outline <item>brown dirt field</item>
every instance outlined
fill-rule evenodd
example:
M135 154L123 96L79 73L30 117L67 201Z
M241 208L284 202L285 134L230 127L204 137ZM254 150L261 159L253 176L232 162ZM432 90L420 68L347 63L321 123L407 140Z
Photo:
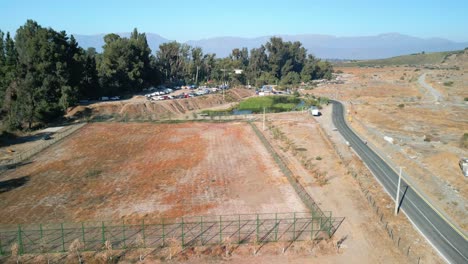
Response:
M0 224L106 220L172 217L195 215L308 211L304 206L248 124L244 123L193 123L171 124L131 123L101 123L84 126L79 132L45 150L27 164L0 176L2 182L10 182L14 188L0 192Z
M307 113L285 113L268 116L269 124L281 130L295 146L286 151L287 145L284 141L274 138L271 130L265 131L265 135L283 157L296 176L304 182L308 191L323 210L331 210L334 215L346 217L334 236L334 241L344 240L339 254L323 256L318 259L322 263L405 263L409 261L392 243L385 231L378 223L377 217L370 207L356 182L348 172L347 168L335 153L331 144L322 134L319 124ZM302 161L309 160L311 165L307 168ZM260 122L256 126L261 127Z
M459 167L458 162L461 157L468 157L468 149L460 147L460 139L468 130L468 120L466 116L468 105L463 99L468 96L468 81L468 53L466 53L450 57L442 66L446 68L455 66L460 68L451 70L443 69L438 70L408 67L360 68L340 68L344 73L344 84L335 84L323 85L306 93L337 98L346 103L352 127L377 148L391 161L398 166L403 166L411 182L444 214L464 231L468 232L468 187ZM441 102L436 103L433 96L417 80L423 73L427 73L425 81L442 94L443 98ZM387 143L382 137L389 136L395 140L394 144ZM446 81L454 84L445 85Z

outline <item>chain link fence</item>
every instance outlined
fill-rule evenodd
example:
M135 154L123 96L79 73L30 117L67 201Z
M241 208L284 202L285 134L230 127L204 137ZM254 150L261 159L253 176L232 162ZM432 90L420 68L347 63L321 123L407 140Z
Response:
M21 163L50 146L61 140L66 137L72 134L87 124L85 123L79 123L81 124L72 125L68 127L64 130L58 133L54 133L49 140L44 140L40 143L33 147L25 151L20 152L12 157L9 161L1 165L0 166L0 173L5 170L16 167L17 165L21 165Z
M163 247L175 242L182 247L202 246L228 243L235 244L253 243L258 244L282 241L290 242L322 239L328 237L331 222L340 221L340 219L333 219L330 212L324 212L322 217L309 212L295 212L291 213L273 213L185 217L174 219L162 219L149 223L144 220L138 221L115 221L80 223L41 224L9 225L0 226L0 256L10 256L12 245L18 245L19 254L33 254L66 252L75 240L82 242L84 251L99 251L105 243L111 243L113 249L141 248L150 248Z
M292 172L286 165L282 159L273 148L265 137L256 126L254 123L250 122L249 123L252 127L254 131L261 141L267 150L272 156L275 161L294 189L303 202L311 211L312 215L321 217L326 218L325 214L309 194ZM335 224L332 221L325 223L328 228L328 237L331 237L335 232L338 226L334 225ZM331 221L331 215L330 218Z
M347 166L353 178L357 181L367 200L378 217L380 224L385 228L386 232L397 248L408 257L410 263L421 263L421 256L413 252L411 247L414 241L410 239L408 239L406 235L397 229L394 228L389 221L385 218L384 211L377 204L375 198L371 194L368 188L370 188L367 182L368 181L364 175L360 175L353 167ZM335 152L343 162L344 164L348 164L345 159L345 155L341 152L339 148L323 130L321 126L319 126L319 130L324 139L326 139L333 148ZM333 111L336 111L334 107Z

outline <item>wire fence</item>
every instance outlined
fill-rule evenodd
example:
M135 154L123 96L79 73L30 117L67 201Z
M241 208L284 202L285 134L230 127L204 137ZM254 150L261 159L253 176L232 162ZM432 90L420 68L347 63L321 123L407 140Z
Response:
M53 134L50 139L44 140L40 143L29 149L25 151L20 152L12 157L9 161L1 165L0 166L0 172L14 167L21 164L21 163L50 146L75 132L87 123L81 123L67 127L63 132Z
M111 243L113 249L144 248L164 247L175 241L180 247L204 246L228 243L235 244L253 243L258 244L282 241L303 241L327 238L330 231L330 224L342 220L332 218L331 212L325 212L323 217L315 215L309 212L249 214L230 215L185 217L174 219L160 219L152 223L131 221L109 222L44 224L32 224L12 226L0 226L0 256L12 256L11 247L16 244L20 255L24 254L53 253L66 252L74 241L78 240L83 243L83 251L99 251L105 243Z
M407 256L411 263L421 263L421 257L412 251L412 245L414 241L410 239L401 231L396 229L392 227L391 222L386 219L384 212L378 205L375 199L372 195L369 190L369 186L366 182L366 179L364 175L360 175L353 167L349 166L348 167L353 178L357 181L367 200L372 207L377 216L378 216L379 222L385 229L389 237L393 242L398 249ZM323 130L321 126L319 126L319 130L322 135L329 143L333 148L342 161L346 164L345 157L338 147Z
M252 127L254 131L266 148L271 155L296 192L303 202L311 211L314 216L325 217L325 214L309 194L300 182L294 175L291 170L287 167L285 163L282 159L273 148L265 137L256 126L253 122L249 122ZM331 237L338 227L329 221L328 237Z
M196 114L188 115L184 117L177 117L168 115L166 116L160 116L154 117L150 115L146 116L140 116L132 117L125 115L115 114L110 115L102 115L90 117L85 121L90 122L144 122L167 123L177 123L191 121L223 121L246 120L253 120L258 119L260 114L255 114L223 115L210 115Z

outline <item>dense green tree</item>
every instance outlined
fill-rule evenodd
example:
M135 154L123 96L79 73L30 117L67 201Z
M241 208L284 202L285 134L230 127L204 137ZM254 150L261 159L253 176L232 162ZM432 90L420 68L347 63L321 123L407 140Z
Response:
M79 99L83 99L137 92L148 86L163 83L174 85L211 82L221 83L228 82L231 86L250 83L259 86L265 84L278 84L287 86L322 78L331 79L333 70L330 62L322 61L308 54L300 42L284 42L281 38L273 37L264 45L254 49L240 48L233 49L227 58L216 58L216 54L204 54L201 48L173 42L161 44L154 57L147 43L146 35L134 29L129 38L123 38L116 34L108 34L104 38L103 54L96 53L95 49L83 50L72 34L69 38L64 31L58 32L50 28L43 28L36 21L29 20L18 29L14 41L8 33L0 32L0 119L11 128L33 127L33 125L46 123L63 114L67 108L76 104ZM234 74L234 68L243 70L243 74Z
M190 60L190 46L176 42L165 43L160 45L159 49L156 53L156 58L157 68L161 73L165 82L174 83L174 84L183 83L186 79L190 79L189 75L186 74L188 68L188 63Z
M24 121L30 129L33 124L47 122L58 116L68 107L76 103L79 81L76 65L75 59L79 57L79 46L73 38L69 41L65 31L57 32L50 28L43 28L34 21L28 20L24 26L20 27L17 31L14 44L7 44L7 56L12 64L17 51L16 77L15 86L9 93L10 99L10 125L21 125Z
M0 29L0 110L3 109L3 99L5 96L6 85L5 80L5 75L6 71L5 66L5 51L4 38L4 34Z
M293 71L289 71L287 75L282 78L280 82L281 85L295 85L300 83L301 79L300 75L297 72Z
M150 56L151 52L147 42L146 35L138 33L137 29L134 30L129 38L122 38L115 34L109 34L104 37L105 44L103 47L103 54L99 61L98 70L102 92L111 95L115 95L130 92L135 92L140 91L151 83L151 60Z
M96 64L96 52L94 48L90 48L82 55L84 56L83 61L83 69L81 78L80 89L80 97L83 99L94 99L98 97L103 95L100 90L98 74Z
M306 58L306 50L302 46L301 42L285 42L280 38L276 37L272 37L269 42L267 42L265 46L268 54L268 59L269 67L271 72L276 78L280 79L285 76L290 72L300 73L304 65Z
M2 67L4 66L5 62L5 51L4 38L4 34L0 29L0 67ZM1 71L1 68L0 69Z

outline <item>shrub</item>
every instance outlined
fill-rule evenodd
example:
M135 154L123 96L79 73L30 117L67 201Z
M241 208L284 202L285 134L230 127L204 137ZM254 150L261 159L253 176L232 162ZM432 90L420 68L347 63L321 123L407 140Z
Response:
M452 86L454 82L452 81L448 81L443 83L445 87L446 86Z
M404 108L405 105L403 104L399 104L398 107L400 108Z
M468 148L468 133L464 133L462 137L461 136L460 145L462 148Z

